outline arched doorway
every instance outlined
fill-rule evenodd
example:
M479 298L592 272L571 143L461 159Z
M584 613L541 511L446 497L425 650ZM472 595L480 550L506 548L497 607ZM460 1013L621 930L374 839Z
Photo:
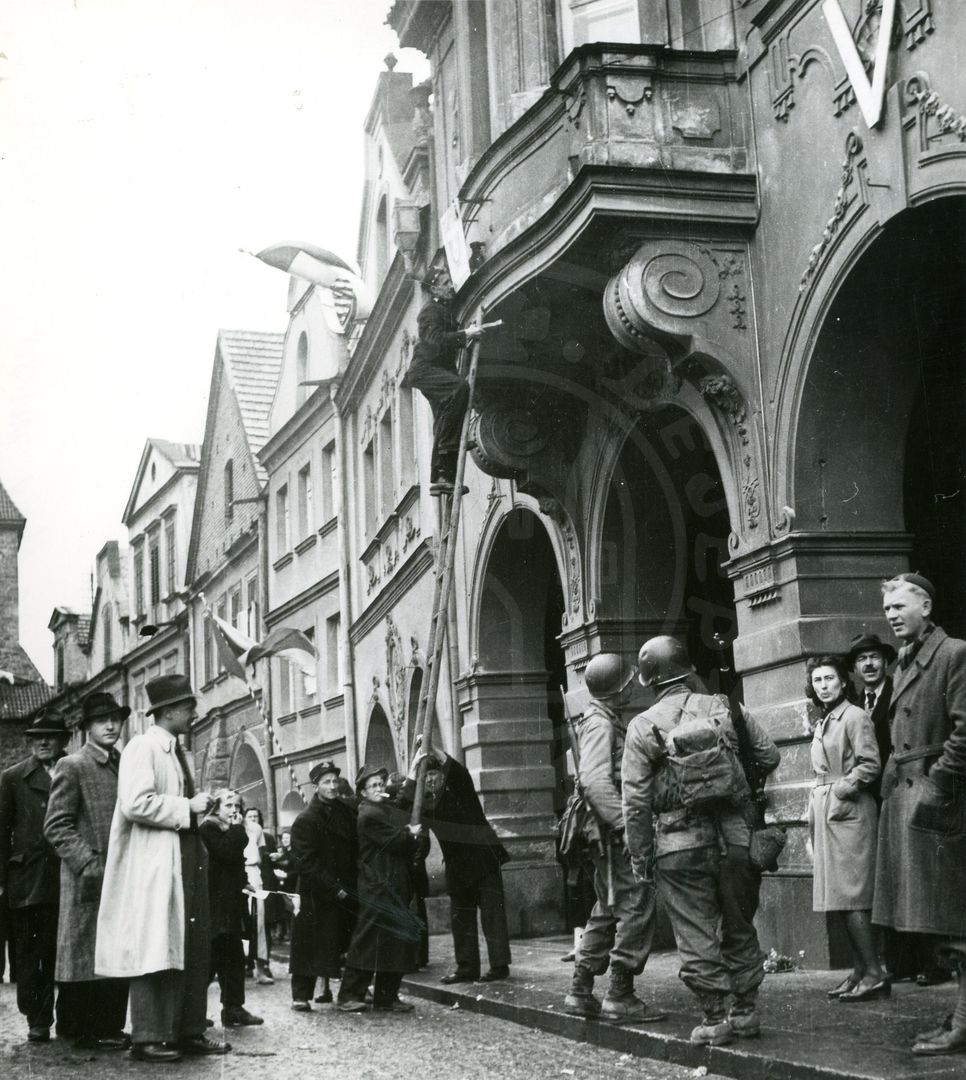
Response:
M290 829L296 818L305 808L306 802L299 790L290 790L284 797L281 804L279 819L279 829L284 831Z
M490 548L480 586L477 624L475 628L477 666L468 683L472 705L463 735L467 767L479 769L487 816L504 837L513 859L504 870L512 931L523 933L562 928L563 922L563 886L553 847L553 828L564 799L565 751L568 744L560 688L566 681L564 654L558 640L565 601L556 559L546 528L536 513L518 506L506 515Z
M395 744L386 714L382 707L376 703L371 713L367 732L365 748L365 760L368 765L384 767L390 772L398 771L398 763Z
M716 647L715 635L728 645L737 633L733 588L722 565L727 561L730 519L719 468L705 434L695 418L677 406L667 406L658 411L643 414L624 442L611 478L601 536L600 608L601 638L605 650L620 652L633 662L643 641L657 634L675 634L686 640L695 667L713 690L731 690L733 680L721 668L730 665L730 652Z
M266 784L260 760L256 750L246 741L241 741L232 760L228 786L237 791L243 799L246 807L256 807L260 809L268 824L269 812Z
M857 263L832 303L819 335L803 389L795 449L795 503L798 529L892 535L892 550L868 579L860 573L840 584L846 598L842 610L866 611L874 620L879 610L878 579L911 566L932 579L938 590L937 619L951 634L966 633L966 609L962 603L966 574L961 552L966 529L966 364L962 361L966 316L966 197L948 197L902 212L891 220Z

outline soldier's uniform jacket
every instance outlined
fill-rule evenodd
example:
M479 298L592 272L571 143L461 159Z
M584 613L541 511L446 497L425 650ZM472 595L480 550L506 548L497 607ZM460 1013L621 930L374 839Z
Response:
M624 825L621 795L621 768L627 725L621 714L593 697L576 727L580 759L579 768L579 781L584 794L602 824L613 830L622 830Z
M659 699L654 706L633 718L627 730L622 767L622 789L626 842L634 860L660 858L673 852L718 845L722 841L730 845L749 847L753 820L752 805L728 807L712 812L681 809L655 814L653 808L657 778L665 752L656 728L664 735L671 732L680 722L684 705L691 692L684 684L674 684ZM765 773L777 767L780 754L774 743L750 714L744 713L754 758ZM737 756L738 739L730 720L721 724ZM710 695L693 695L704 699Z

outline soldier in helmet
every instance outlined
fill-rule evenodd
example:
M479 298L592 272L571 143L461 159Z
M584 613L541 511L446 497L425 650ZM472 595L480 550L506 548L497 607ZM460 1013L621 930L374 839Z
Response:
M647 641L639 652L639 682L657 697L653 705L633 718L627 730L622 770L626 839L635 876L643 882L656 881L670 918L682 964L680 977L702 1003L703 1020L690 1034L693 1044L719 1045L761 1033L756 1006L764 959L753 923L754 907L749 881L756 874L748 856L754 815L748 784L738 757L739 743L726 698L709 694L694 671L686 647L674 637L660 636ZM780 758L776 746L750 714L743 712L754 761L763 774L774 770Z
M578 779L583 795L597 816L605 851L593 850L595 903L577 951L572 983L564 1005L569 1014L606 1019L616 1023L663 1019L666 1014L653 1011L634 993L633 978L644 970L652 944L655 912L655 891L636 882L624 846L624 826L621 799L621 766L626 726L621 710L630 700L636 669L614 653L601 653L589 662L584 675L591 700L577 726L579 756ZM610 966L610 981L602 1006L593 993L594 979Z

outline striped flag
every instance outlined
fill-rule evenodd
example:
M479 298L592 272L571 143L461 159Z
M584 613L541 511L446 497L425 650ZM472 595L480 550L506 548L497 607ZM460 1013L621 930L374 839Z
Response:
M287 242L269 246L256 254L258 259L275 268L330 291L336 326L332 327L337 333L346 333L352 322L367 318L371 312L373 301L358 269L331 251L305 242Z
M283 659L299 668L305 678L314 682L316 678L318 654L313 644L305 634L295 629L284 627L274 628L261 643L254 641L208 610L220 662L229 673L247 682L247 669L261 659L274 656Z

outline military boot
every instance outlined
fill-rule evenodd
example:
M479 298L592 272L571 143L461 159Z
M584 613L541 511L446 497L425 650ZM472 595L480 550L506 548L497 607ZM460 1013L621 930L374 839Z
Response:
M725 1007L725 994L720 992L706 992L698 995L703 1009L703 1018L701 1023L691 1031L690 1040L692 1044L717 1046L729 1044L734 1038Z
M631 971L619 964L611 963L610 983L601 1008L601 1019L614 1023L638 1023L664 1019L666 1014L652 1009L634 993L633 982L634 977Z
M599 1017L601 1010L600 1003L593 993L594 980L595 976L586 966L579 962L575 965L570 989L565 998L564 1005L565 1012L571 1015L593 1018Z
M728 1014L728 1022L734 1035L740 1038L752 1038L760 1036L760 1019L757 1010L757 989L743 994L737 994L734 1002Z

